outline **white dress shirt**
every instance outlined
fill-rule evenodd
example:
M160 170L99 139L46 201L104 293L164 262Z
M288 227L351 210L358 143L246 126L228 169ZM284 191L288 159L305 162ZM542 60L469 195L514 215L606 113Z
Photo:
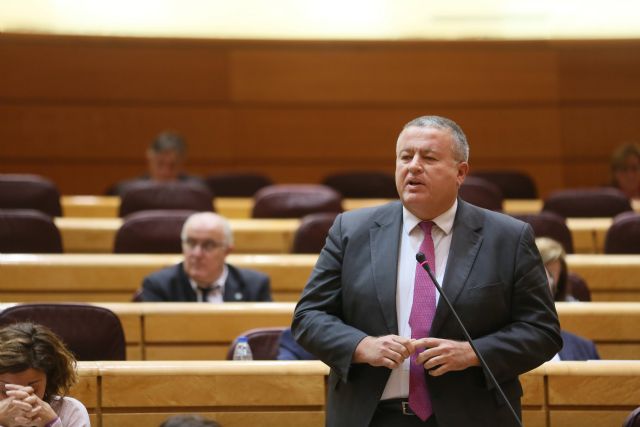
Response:
M403 207L403 224L400 245L396 293L396 305L399 336L411 338L411 328L408 323L412 305L416 266L417 264L416 257L425 235L418 224L422 221ZM435 224L431 231L435 250L435 275L441 286L446 269L449 251L451 243L453 225L457 208L457 199L452 206L442 214L432 220ZM409 390L409 377L410 361L408 357L399 368L393 369L381 398L381 400L407 397ZM439 295L436 289L436 306L439 300Z
M228 274L228 268L225 263L221 276L208 286L211 287L217 286L219 290L215 291L209 292L206 302L215 303L223 303L224 287ZM196 282L191 279L189 281L197 296L197 301L202 302L202 298L203 294Z

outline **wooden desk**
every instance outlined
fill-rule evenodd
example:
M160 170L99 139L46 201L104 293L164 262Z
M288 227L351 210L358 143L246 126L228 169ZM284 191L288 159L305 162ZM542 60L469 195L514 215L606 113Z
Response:
M145 276L160 269L182 261L182 255L98 254L0 254L0 301L102 301L129 302L136 290L140 287ZM226 260L231 264L264 272L271 278L272 297L277 301L297 301L317 259L317 255L290 254L286 255L249 255L231 254Z
M182 413L197 413L217 421L226 427L243 427L247 425L270 427L293 426L324 426L325 386L328 367L318 361L300 362L256 361L252 362L215 361L179 362L102 362L79 362L78 368L82 383L93 385L82 389L75 387L70 394L83 401L90 411L93 425L105 427L156 427L169 416ZM87 402L94 403L91 407Z
M152 272L181 261L182 257L178 255L54 254L35 255L29 254L0 254L0 301L60 301L64 300L79 301L130 301L133 294L140 286L144 277ZM640 301L640 255L568 255L567 260L569 270L578 273L588 282L594 301ZM271 277L272 294L275 301L297 301L317 259L317 255L279 254L262 255L232 254L226 259L229 263L242 267L260 270Z
M327 366L318 361L292 362L264 361L244 362L218 361L78 362L81 383L72 389L71 395L81 400L88 408L94 425L105 427L157 427L165 418L178 413L197 413L216 420L226 427L241 427L252 425L268 427L293 426L323 427L325 418ZM640 403L640 361L600 361L596 362L548 362L520 377L524 393L522 400L524 425L528 427L619 427L627 415Z
M291 249L294 235L300 223L299 219L231 219L230 223L234 233L235 249L239 253L289 253ZM65 253L109 253L113 251L113 247L115 234L122 223L121 218L92 218L59 217L54 220L61 233ZM612 221L608 218L571 218L566 221L572 233L576 253L603 253L605 235Z
M117 217L120 203L120 198L116 196L96 196L71 195L60 197L64 216L71 217L90 217L99 218ZM214 201L216 211L227 218L247 219L251 217L251 211L253 207L253 198L216 197ZM541 212L544 202L540 199L505 199L503 203L504 212L511 214L534 214ZM347 210L384 204L392 199L343 199L343 208ZM631 201L636 212L640 212L640 199Z
M127 346L127 359L132 360L223 360L232 341L243 332L252 328L290 325L295 303L236 303L214 304L176 303L93 303L100 306L108 308L118 315L123 325ZM557 303L557 310L563 328L594 341L602 358L640 360L640 303L595 303Z
M235 253L290 253L294 233L301 222L297 219L229 219L234 236ZM122 223L122 218L81 218L59 217L55 219L55 223L61 233L64 251L68 253L113 253L115 235Z

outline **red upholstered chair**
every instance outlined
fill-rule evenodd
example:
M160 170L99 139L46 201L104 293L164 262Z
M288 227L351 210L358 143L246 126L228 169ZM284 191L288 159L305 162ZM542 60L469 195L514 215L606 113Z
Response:
M248 330L241 334L241 336L246 336L253 355L253 360L277 360L277 357L279 348L280 336L286 327L265 327ZM227 360L233 360L233 353L238 340L238 338L236 338L229 348L226 356Z
M342 212L342 198L340 194L329 187L321 185L311 185L291 184L289 185L274 185L262 188L254 197L254 205L252 213L252 218L299 218L311 213L326 212Z
M640 254L640 214L633 212L627 212L616 216L610 228L608 229L605 240L604 252L607 254Z
M587 302L591 300L591 293L587 284L585 280L580 276L578 274L569 272L567 275L567 281L568 293L572 296L579 301Z
M38 210L50 216L61 216L62 212L60 202L60 195L58 190L54 183L47 179L36 175L22 174L0 174L0 208L5 209L33 209Z
M564 218L552 212L546 212L544 211L537 214L513 215L517 218L530 224L534 232L535 237L548 237L554 239L562 245L566 253L573 253L574 251L571 231L569 229Z
M538 196L535 183L529 175L523 172L515 171L480 171L472 172L469 176L479 177L491 182L499 188L504 198L511 199L536 199Z
M564 217L612 217L627 211L633 211L629 199L620 190L612 188L588 188L586 189L571 189L556 191L550 194L544 202L543 210L554 212Z
M20 322L31 322L41 324L49 328L61 338L78 360L88 361L103 360L126 360L126 350L124 333L120 320L112 311L102 307L85 304L55 303L34 303L11 306L0 312L0 326Z
M481 178L471 176L467 176L464 181L459 190L459 196L464 200L474 205L487 209L497 211L502 211L503 196L499 188L490 182Z
M623 427L640 427L640 407L637 408L631 412L624 422L622 426Z
M310 214L303 217L300 225L294 234L294 238L292 250L293 253L319 253L324 246L328 232L338 214L334 212L322 213Z
M395 179L393 175L388 173L374 171L362 172L346 172L333 174L328 176L323 180L322 184L330 187L341 193L344 198L398 198L398 195L395 183Z
M180 234L185 220L196 211L173 210L151 210L136 212L125 217L123 223L115 235L114 253L133 253L176 254L182 252L182 247Z
M223 173L207 176L204 181L212 192L217 197L253 197L257 191L264 187L273 184L272 180L264 175L251 173Z
M51 217L37 210L25 209L0 209L0 253L63 253L61 236L56 226Z
M139 182L129 186L122 196L121 201L119 216L123 217L131 213L144 210L159 210L163 209L176 210L213 211L213 196L209 190L203 185L187 182L157 183L159 182Z

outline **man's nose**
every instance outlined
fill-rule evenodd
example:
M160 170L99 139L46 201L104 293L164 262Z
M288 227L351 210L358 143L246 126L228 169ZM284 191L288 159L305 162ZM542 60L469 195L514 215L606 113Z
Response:
M409 169L412 173L416 173L421 172L424 168L420 157L417 153L416 155L414 155L409 164Z

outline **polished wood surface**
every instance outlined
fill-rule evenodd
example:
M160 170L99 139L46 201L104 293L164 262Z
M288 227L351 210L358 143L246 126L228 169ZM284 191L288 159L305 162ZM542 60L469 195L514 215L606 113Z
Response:
M297 219L231 219L230 223L234 234L235 252L240 253L290 253L294 235L301 221ZM113 251L115 234L122 223L122 218L91 218L59 217L54 219L62 237L64 252L69 253L109 253ZM611 218L568 218L567 224L572 234L574 244L574 248L577 253L602 253L604 248L604 241L606 233L612 222Z
M238 253L290 253L294 234L301 221L297 219L229 219L234 236L234 250ZM120 218L84 218L56 217L55 222L62 236L63 248L66 253L108 253L113 252L115 234L124 221Z
M61 201L63 216L70 217L104 218L117 217L120 202L119 197L111 196L79 196L62 196ZM216 211L227 218L247 219L251 217L251 211L253 207L253 198L216 197L215 202ZM532 214L539 213L543 206L543 200L537 199L505 199L503 203L504 212L510 214ZM343 210L348 210L379 205L388 203L391 199L343 199ZM635 212L640 212L640 198L632 201Z
M120 179L139 175L145 171L144 152L152 138L163 128L177 129L185 135L189 145L188 171L202 176L216 172L253 170L269 175L277 182L318 182L329 173L351 169L390 171L393 167L393 149L400 128L410 119L429 112L452 117L462 126L471 143L471 166L475 169L521 169L533 176L542 195L559 188L599 185L608 181L608 159L619 142L636 138L639 133L640 94L638 40L499 40L359 41L212 40L11 34L1 33L0 53L5 65L0 83L0 113L5 120L0 128L0 140L9 142L0 151L0 169L9 172L31 172L51 177L65 194L98 194Z
M290 326L295 303L285 303L236 303L214 304L180 303L93 303L113 310L122 321L127 345L127 359L132 360L223 360L232 341L246 330L259 327ZM602 358L636 360L640 358L640 303L556 303L562 328L594 341Z
M270 427L323 426L326 401L325 381L329 368L320 361L294 362L262 361L244 362L222 361L149 361L101 362L78 362L81 383L72 389L71 395L83 401L90 411L93 425L108 427L155 427L171 415L185 412L202 414L228 427L255 425ZM580 426L619 427L630 411L635 408L640 400L640 361L592 361L586 362L548 362L520 377L524 393L522 399L524 425L528 427L576 427Z
M79 362L78 367L81 383L71 391L71 395L86 403L92 417L92 425L106 427L156 427L169 416L182 413L197 413L216 420L226 427L253 425L271 427L324 426L325 384L328 368L320 362L293 362L261 361L247 362L220 361L102 362ZM91 389L83 384L92 384Z
M181 255L99 254L0 254L0 300L8 301L63 300L90 301L128 301L141 284L144 277L152 272L181 261ZM640 301L640 255L590 255L578 254L566 256L569 270L578 273L588 284L594 301ZM307 254L273 254L267 255L231 254L226 260L236 266L258 270L270 276L273 296L276 301L297 301L317 259L317 255Z

